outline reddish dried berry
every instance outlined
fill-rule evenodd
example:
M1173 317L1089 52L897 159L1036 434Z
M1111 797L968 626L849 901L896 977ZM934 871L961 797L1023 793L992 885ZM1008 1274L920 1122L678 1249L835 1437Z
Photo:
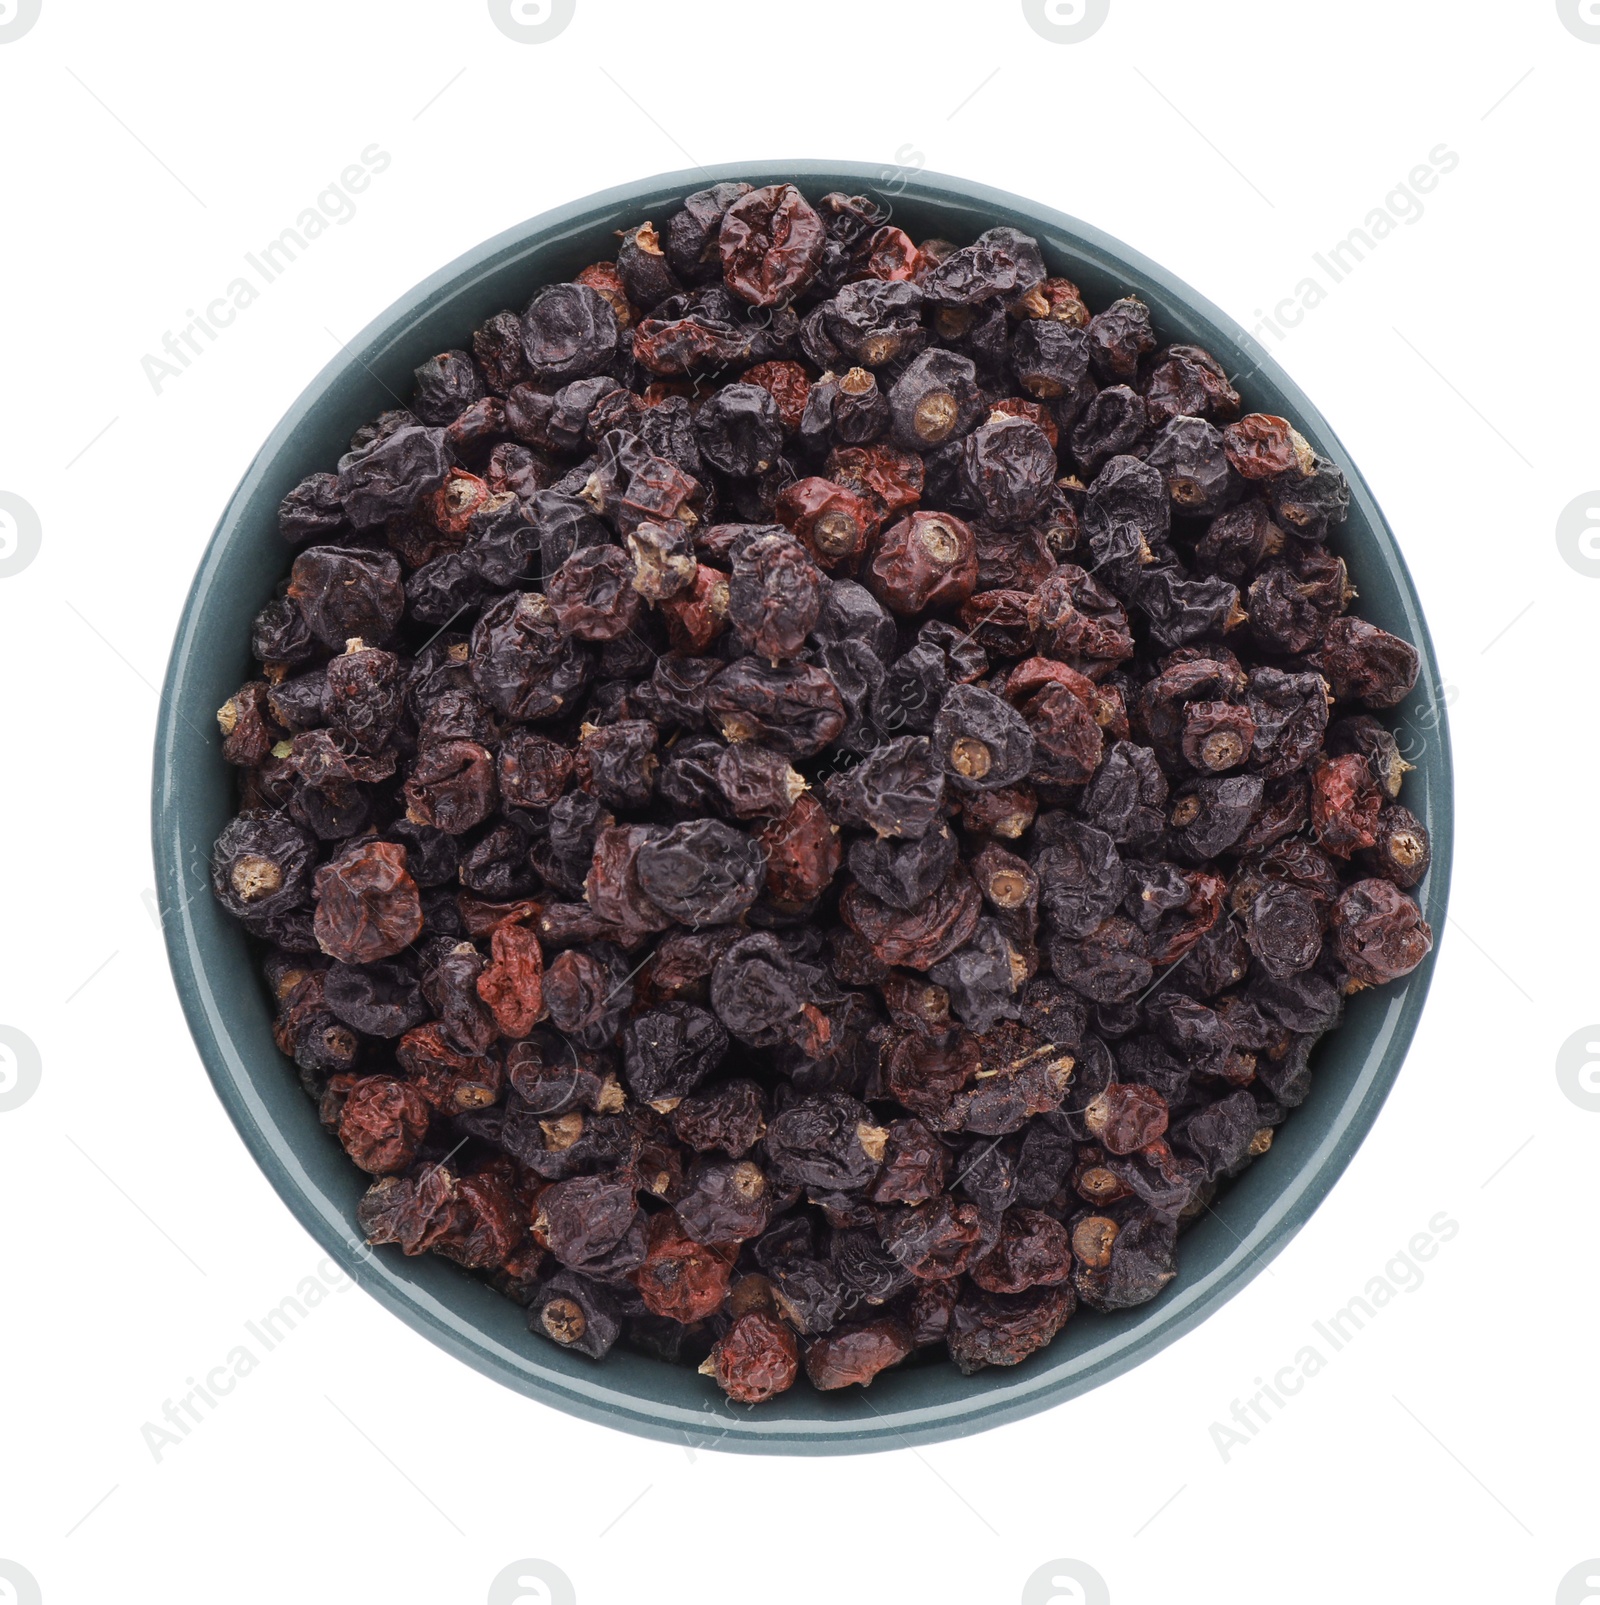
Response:
M772 395L784 430L792 434L799 430L810 385L802 364L790 361L773 361L758 364L746 370L741 377L743 383L761 387Z
M797 798L787 815L763 825L755 834L755 841L766 857L766 890L777 903L800 906L814 901L826 891L842 863L843 852L838 831L817 799L807 791Z
M1416 904L1388 880L1368 879L1347 887L1332 910L1329 921L1337 958L1355 982L1365 985L1382 985L1409 973L1425 958L1432 945L1432 932Z
M936 607L957 607L971 595L977 585L977 551L972 529L965 521L950 514L917 511L882 533L866 570L866 584L891 611L901 615L915 615Z
M1168 1107L1165 1099L1155 1089L1136 1083L1112 1082L1089 1102L1083 1113L1084 1128L1111 1154L1132 1153L1161 1137L1168 1127Z
M827 476L861 495L878 507L880 518L889 518L916 506L921 497L925 482L924 466L919 456L885 444L841 447L830 453L825 466Z
M340 1141L357 1165L373 1175L395 1174L406 1169L412 1162L431 1121L428 1107L416 1090L402 1082L379 1075L357 1079L345 1100L338 1127Z
M720 1309L728 1293L734 1258L732 1249L698 1242L687 1236L671 1211L651 1217L646 1261L629 1277L649 1311L656 1315L670 1318L686 1324L708 1318Z
M775 517L814 553L817 562L830 571L852 568L878 530L880 520L872 504L846 486L823 478L805 478L785 487L774 506Z
M1341 858L1374 845L1382 800L1365 761L1358 755L1323 760L1312 772L1311 817L1318 840L1327 851Z
M760 306L784 305L807 288L820 267L826 238L820 217L793 185L781 184L754 190L734 201L723 215L717 243L728 288L747 302Z
M409 819L457 836L473 829L490 816L498 801L495 765L488 752L474 741L446 740L423 748L415 761L403 791Z
M321 949L345 964L371 963L400 952L419 936L424 921L417 887L406 868L406 849L390 842L369 841L356 843L315 873L315 934Z
M662 602L661 609L667 619L669 633L674 649L686 653L703 653L727 625L730 601L729 576L718 569L699 564L691 585L685 590L676 592Z
M996 1246L974 1266L971 1273L972 1281L987 1293L1018 1294L1039 1286L1057 1286L1069 1280L1074 1258L1067 1228L1049 1215L1033 1209L1007 1210Z
M1420 656L1411 644L1359 618L1346 616L1331 620L1314 663L1326 677L1337 699L1356 699L1371 707L1387 708L1397 705L1415 686L1419 670Z
M519 924L503 924L491 934L491 960L475 982L478 995L491 1010L502 1035L509 1038L525 1037L545 1014L542 986L543 954L534 932Z
M806 1348L805 1365L808 1378L820 1392L856 1385L866 1386L882 1371L898 1363L911 1352L912 1344L906 1331L893 1321L881 1320L866 1325L842 1330L816 1340Z
M1253 413L1228 426L1222 433L1228 459L1236 472L1247 480L1269 479L1293 470L1308 471L1314 464L1314 454L1286 419L1272 415Z
M755 1310L740 1317L718 1342L710 1357L699 1369L712 1377L734 1403L758 1404L792 1387L799 1370L798 1346L793 1331L775 1316Z

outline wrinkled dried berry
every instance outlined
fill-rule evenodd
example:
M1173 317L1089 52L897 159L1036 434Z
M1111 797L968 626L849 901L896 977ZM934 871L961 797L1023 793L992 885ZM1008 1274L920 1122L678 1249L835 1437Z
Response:
M753 658L741 658L716 677L706 695L706 712L729 742L758 741L791 759L814 757L841 733L846 721L844 704L829 672L802 662L767 664Z
M895 382L887 396L895 442L907 451L922 452L967 435L982 415L982 396L972 360L939 347L920 354Z
M569 283L550 286L536 295L523 316L524 354L533 373L543 380L566 380L596 374L608 366L617 348L620 333L614 308L602 295L585 284Z
M717 243L727 287L746 301L759 306L784 305L807 288L821 265L825 237L821 218L793 185L781 184L750 191L729 204L722 217Z
M783 534L761 536L743 545L735 554L729 590L728 616L744 647L774 662L799 655L820 614L824 576L802 546Z
M759 1404L792 1387L799 1370L798 1346L792 1330L776 1317L757 1310L741 1316L718 1341L710 1357L699 1369L714 1378L729 1399L738 1404Z
M730 1032L752 1047L770 1047L786 1041L819 1052L827 1045L830 1033L827 1020L810 1001L822 974L813 966L797 962L773 936L758 933L737 941L718 959L711 973L710 996L713 1007Z
M1370 879L1356 882L1344 890L1329 916L1336 955L1353 982L1362 985L1383 985L1408 973L1424 959L1432 947L1432 932L1416 904L1388 880Z
M977 547L970 524L950 514L918 511L883 533L865 570L866 584L886 607L898 615L917 615L935 607L957 607L971 595L977 584Z
M862 1326L845 1328L812 1342L805 1352L805 1369L812 1386L823 1392L855 1385L867 1386L879 1372L898 1363L911 1352L912 1344L908 1333L896 1323L885 1319Z
M748 835L714 819L687 822L651 836L639 849L635 868L641 888L654 904L679 922L692 927L726 924L736 920L756 900L765 874L765 859L759 847Z

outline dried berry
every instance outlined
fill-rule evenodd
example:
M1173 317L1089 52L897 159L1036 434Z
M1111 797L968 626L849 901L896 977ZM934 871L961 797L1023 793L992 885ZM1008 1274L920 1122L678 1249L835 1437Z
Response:
M594 1280L563 1270L542 1283L528 1314L528 1328L553 1342L596 1359L602 1358L616 1342L622 1330L616 1298Z
M478 974L475 985L478 995L489 1008L503 1037L525 1038L544 1015L543 992L543 955L535 934L521 925L506 923L495 928L491 936L491 962Z
M1349 616L1336 618L1329 623L1321 646L1313 660L1328 680L1336 699L1356 699L1371 707L1385 708L1397 705L1414 688L1419 670L1419 656L1414 646L1363 620Z
M1048 1214L1032 1209L1014 1209L1006 1211L997 1243L971 1270L972 1281L987 1293L1018 1294L1038 1286L1057 1286L1069 1280L1073 1262L1070 1236L1065 1226Z
M1186 516L1212 516L1220 512L1237 493L1237 481L1223 436L1203 418L1179 416L1170 420L1152 444L1144 460L1162 473L1175 509Z
M1225 422L1239 416L1240 399L1220 364L1202 348L1183 344L1166 347L1154 359L1140 386L1153 422L1160 425L1179 415L1200 416L1215 422Z
M943 307L970 307L991 298L1015 299L1040 283L1045 276L1043 259L1037 241L1015 229L1002 226L986 230L973 244L950 252L919 278L920 289L928 300Z
M998 413L967 436L962 446L962 470L966 487L975 504L992 523L1003 526L1023 525L1042 510L1052 491L1057 471L1056 453L1043 429L1028 419Z
M259 935L271 936L273 921L308 902L315 849L308 834L277 814L263 810L246 810L232 820L218 839L213 850L211 872L213 892L226 910Z
M901 912L885 905L857 885L848 886L840 899L840 916L884 964L926 970L972 938L981 914L981 897L969 875L958 866L915 911Z
M310 547L295 560L287 593L311 631L325 646L342 648L354 637L374 646L388 639L399 622L405 603L398 562L392 555L361 548Z
M767 665L754 658L741 658L716 677L706 694L706 711L730 742L760 741L790 759L810 758L823 750L845 727L845 709L837 687L826 670L800 662Z
M801 908L824 895L844 858L838 830L817 798L807 793L797 797L788 813L763 825L755 834L756 843L766 860L766 892L775 904Z
M652 1217L648 1231L647 1258L630 1278L650 1312L687 1324L715 1315L727 1297L734 1256L727 1248L699 1242L685 1234L676 1216L670 1211Z
M729 590L728 618L746 649L776 662L797 656L803 649L820 613L824 577L803 547L783 534L763 535L744 544L735 554Z
M614 307L592 287L575 283L552 285L535 296L523 316L524 353L530 370L541 380L568 380L600 373L611 362L618 345L620 333Z
M796 961L772 935L759 933L737 940L716 962L709 981L712 1007L729 1032L751 1047L771 1047L788 1042L818 1052L827 1046L831 1030L826 1019L816 1008L811 999L822 978L820 969Z
M933 608L956 608L971 595L977 584L977 549L972 529L965 521L950 514L918 511L883 532L866 568L866 583L885 606L898 615L917 615Z
M1141 358L1156 348L1157 342L1152 329L1149 309L1142 301L1130 296L1119 300L1091 319L1087 327L1094 367L1102 377L1112 382L1134 377Z
M874 1124L866 1106L840 1092L799 1099L773 1118L768 1127L765 1144L775 1177L784 1185L794 1185L829 1193L855 1191L865 1187L878 1172L888 1133Z
M895 1322L881 1320L862 1326L842 1329L812 1343L805 1352L806 1373L813 1387L824 1392L855 1385L867 1386L879 1372L898 1363L912 1351L910 1336Z
M737 383L725 386L708 399L695 414L694 422L699 452L712 467L735 478L749 478L766 471L778 458L783 442L783 427L775 400L769 391L757 385Z
M1361 985L1383 985L1412 971L1432 948L1432 933L1416 904L1388 880L1370 879L1355 882L1342 893L1329 916L1336 955L1353 981Z
M651 835L638 850L636 872L641 888L655 905L681 923L693 928L734 922L756 900L765 874L765 861L759 846L748 836L718 820L691 821Z
M820 217L793 185L777 185L749 192L732 203L723 215L717 243L728 288L755 305L768 306L786 303L806 288L820 267L824 235Z
M740 1316L718 1342L709 1359L699 1369L714 1378L731 1401L741 1404L759 1404L787 1390L795 1381L799 1368L798 1346L792 1330L776 1317L757 1310Z
M552 613L562 632L581 640L602 642L616 639L634 629L642 612L642 599L633 585L633 567L625 553L613 546L593 546L576 551L549 577L545 594Z
M494 810L498 799L495 767L486 748L470 740L443 740L424 747L413 764L403 792L409 820L457 836L479 826Z
M335 959L348 964L371 963L403 951L422 932L423 917L417 886L406 870L406 849L381 841L356 842L315 872L315 928L318 944Z
M982 398L974 365L969 358L935 347L919 355L896 380L887 397L896 444L909 451L922 452L967 435L982 415Z
M785 487L775 503L775 517L810 550L818 563L831 572L850 569L866 549L869 539L876 533L880 519L873 505L851 488L826 479L813 477L799 480Z
M1431 863L1431 844L1427 830L1411 811L1401 806L1392 805L1381 808L1374 830L1374 843L1362 856L1363 864L1403 889L1411 889L1421 882Z
M1365 761L1355 754L1321 761L1312 773L1311 819L1319 842L1329 852L1342 858L1374 845L1382 800Z
M765 1124L763 1098L760 1089L752 1081L736 1079L686 1095L670 1113L673 1132L680 1142L697 1153L718 1150L734 1158L742 1158L764 1134Z
M1034 738L1027 721L1006 700L974 686L955 686L945 697L934 725L933 748L950 782L960 789L990 790L1015 784L1027 775L1034 764Z
M1072 1288L1036 1288L1018 1295L975 1292L962 1295L950 1314L946 1341L952 1358L964 1373L970 1374L989 1365L1015 1365L1052 1341L1075 1310L1076 1300Z
M358 529L365 529L411 512L423 497L442 485L450 469L452 453L441 429L423 428L412 419L408 425L380 438L362 450L353 450L340 460L337 481L338 497L347 519Z
M846 772L829 777L826 790L829 806L840 820L859 829L869 829L881 837L920 837L926 835L938 819L943 803L945 778L930 742L925 737L909 736L881 744Z
M1066 402L1079 395L1087 378L1091 357L1091 342L1082 329L1060 319L1027 319L1018 324L1010 343L1011 366L1022 389L1039 400L1053 403Z

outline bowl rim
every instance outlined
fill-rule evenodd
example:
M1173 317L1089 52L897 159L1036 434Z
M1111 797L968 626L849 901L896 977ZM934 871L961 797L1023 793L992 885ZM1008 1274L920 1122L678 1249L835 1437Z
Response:
M651 175L548 209L467 251L397 299L342 348L302 391L252 458L217 522L183 605L160 697L154 753L152 832L159 909L172 975L190 1031L212 1085L249 1152L298 1221L347 1274L415 1330L486 1375L571 1415L643 1436L689 1446L758 1453L861 1453L946 1440L1014 1421L1087 1391L1144 1361L1202 1321L1252 1280L1284 1247L1326 1197L1367 1135L1399 1072L1428 993L1446 917L1453 846L1453 767L1438 665L1419 598L1391 529L1362 475L1321 413L1271 355L1231 318L1167 270L1093 226L1034 201L953 175L842 160L743 161ZM1422 665L1417 688L1427 697L1438 745L1428 794L1434 859L1422 895L1436 943L1423 965L1388 992L1401 994L1327 1131L1306 1163L1284 1177L1268 1208L1210 1270L1187 1284L1181 1279L1151 1304L1120 1314L1105 1339L1067 1363L1025 1377L991 1369L982 1393L882 1413L868 1402L836 1420L783 1418L780 1400L747 1413L709 1405L700 1415L606 1384L602 1364L591 1381L541 1367L539 1356L512 1356L421 1290L388 1276L359 1236L313 1203L306 1170L254 1087L252 1067L231 1038L227 1001L209 973L207 953L189 911L194 843L187 840L175 750L187 694L193 635L242 519L279 454L316 404L373 349L396 338L449 294L459 293L507 252L576 233L596 215L673 190L685 194L717 182L743 180L878 191L934 209L957 203L1052 230L1133 290L1157 290L1247 358L1293 408L1296 424L1345 470L1380 563L1396 588Z

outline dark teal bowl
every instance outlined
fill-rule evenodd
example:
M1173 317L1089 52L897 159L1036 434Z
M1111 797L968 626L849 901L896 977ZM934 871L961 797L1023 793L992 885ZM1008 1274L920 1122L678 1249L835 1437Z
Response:
M617 188L544 214L471 251L387 309L314 380L252 460L205 553L178 626L161 702L154 767L153 844L164 929L178 991L204 1065L252 1155L305 1228L363 1288L444 1349L522 1393L583 1418L661 1440L747 1452L852 1453L936 1441L982 1430L1050 1407L1116 1376L1182 1336L1252 1279L1309 1217L1349 1162L1397 1077L1428 991L1433 958L1399 984L1353 998L1344 1025L1318 1048L1314 1092L1279 1130L1273 1146L1180 1241L1180 1274L1154 1303L1112 1316L1080 1312L1051 1346L1020 1366L965 1377L943 1360L884 1373L871 1388L821 1396L803 1387L753 1410L731 1406L696 1372L621 1351L596 1364L530 1335L520 1309L445 1259L367 1249L354 1217L366 1181L326 1131L271 1036L272 1011L244 935L212 901L206 868L211 844L235 809L233 773L219 756L214 712L253 671L246 647L252 620L286 570L290 553L276 532L277 502L304 474L332 466L358 425L410 393L412 369L436 351L460 345L483 318L615 251L614 229L673 211L686 193L723 179L800 182L811 193L872 190L912 235L967 241L992 224L1015 225L1040 239L1051 270L1076 280L1094 307L1132 291L1149 303L1161 338L1203 345L1230 369L1249 409L1287 416L1350 476L1352 512L1336 543L1360 591L1362 615L1416 644L1424 663L1417 690L1395 714L1413 764L1404 799L1432 832L1433 868L1418 895L1437 934L1444 923L1452 844L1451 769L1440 681L1421 607L1392 533L1359 473L1317 411L1262 348L1189 288L1127 247L1058 212L961 179L863 165L792 162L668 174Z

